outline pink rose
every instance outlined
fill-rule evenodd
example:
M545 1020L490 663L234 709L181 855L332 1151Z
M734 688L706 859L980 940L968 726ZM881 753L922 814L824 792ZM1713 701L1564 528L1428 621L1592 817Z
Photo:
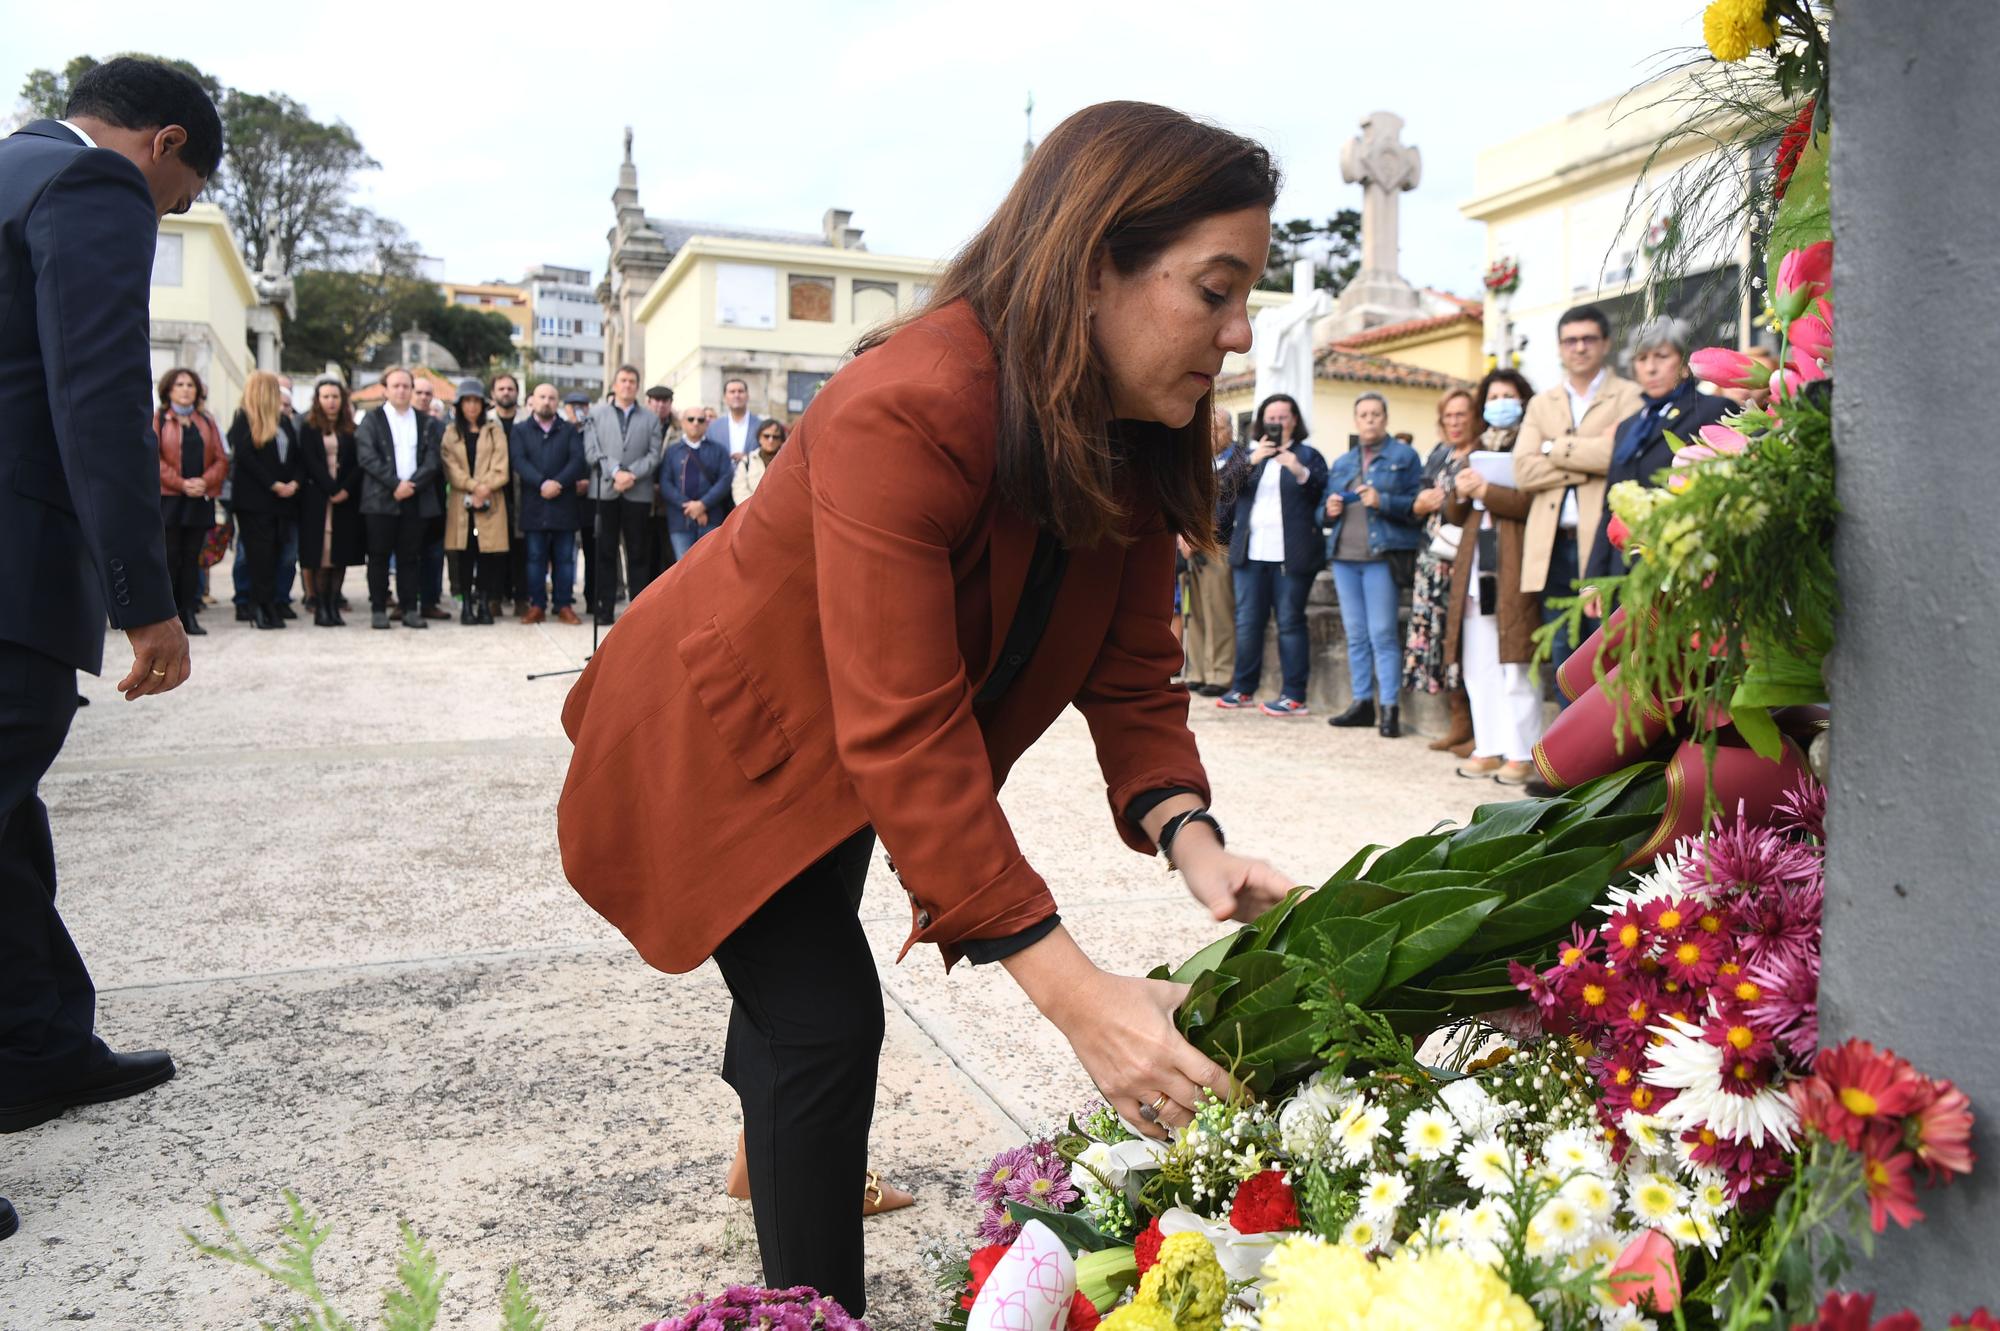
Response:
M1705 426L1698 432L1701 442L1679 449L1675 455L1675 464L1683 466L1728 455L1737 455L1745 452L1750 442L1749 438L1736 429L1718 423Z
M1726 348L1712 347L1697 350L1690 359L1690 366L1696 376L1721 388L1760 389L1770 381L1771 373L1769 368L1741 352Z
M1613 1300L1620 1305L1634 1304L1650 1295L1652 1310L1659 1313L1671 1312L1678 1303L1681 1287L1672 1241L1657 1230L1646 1230L1626 1247L1607 1272Z
M1802 316L1792 322L1788 330L1788 339L1793 352L1821 362L1831 361L1833 346L1832 331L1828 322L1817 314Z

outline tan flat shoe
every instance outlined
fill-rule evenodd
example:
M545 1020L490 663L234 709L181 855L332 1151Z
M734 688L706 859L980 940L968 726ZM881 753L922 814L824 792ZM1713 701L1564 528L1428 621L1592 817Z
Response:
M915 1199L913 1195L892 1185L884 1185L875 1171L871 1170L866 1174L863 1211L864 1217L901 1209L912 1205Z
M1499 784L1512 787L1526 786L1527 781L1536 773L1533 762L1521 761L1507 763L1494 773L1493 778Z
M1457 776L1469 779L1484 779L1492 777L1504 767L1504 760L1497 757L1475 758L1470 762L1455 769Z

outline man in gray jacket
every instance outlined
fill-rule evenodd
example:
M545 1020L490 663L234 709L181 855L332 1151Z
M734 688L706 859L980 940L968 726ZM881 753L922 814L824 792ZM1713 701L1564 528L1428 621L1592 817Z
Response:
M635 368L626 364L613 375L611 401L594 406L585 425L584 442L596 512L596 604L592 607L600 625L609 626L615 619L617 552L622 539L625 556L625 579L634 600L648 584L653 574L645 555L647 524L655 495L654 476L663 451L663 433L658 415L638 402L639 376Z

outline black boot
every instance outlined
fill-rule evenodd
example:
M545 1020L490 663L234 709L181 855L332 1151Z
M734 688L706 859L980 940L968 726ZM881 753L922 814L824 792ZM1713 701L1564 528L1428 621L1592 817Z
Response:
M333 626L334 623L327 598L316 595L312 598L313 618L313 625L321 627Z
M495 623L490 604L483 595L479 595L475 598L475 624L490 626Z
M469 626L478 623L474 600L468 595L463 601L459 622L463 625Z
M1400 706L1385 706L1381 711L1378 733L1384 738L1399 738L1401 733L1400 726Z
M1342 728L1359 728L1374 724L1376 720L1376 709L1373 699L1363 699L1355 702L1343 712L1330 718L1328 722L1330 726Z
M283 620L278 616L274 607L266 602L253 607L253 623L257 630L273 630L285 628Z
M188 612L181 616L185 633L189 636L200 636L205 635L207 631L202 627L194 613Z
M342 627L346 626L342 610L342 600L337 593L329 592L322 597L330 626Z

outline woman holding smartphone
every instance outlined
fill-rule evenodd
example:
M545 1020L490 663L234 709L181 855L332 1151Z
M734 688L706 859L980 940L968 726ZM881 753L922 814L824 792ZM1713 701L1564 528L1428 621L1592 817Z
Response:
M855 909L878 835L911 906L910 946L935 944L945 961L998 962L1060 1030L1113 1107L1149 1132L1188 1122L1205 1092L1228 1089L1227 1073L1180 1038L1173 1021L1185 987L1100 971L1063 927L1050 886L1022 854L996 794L1013 762L1073 703L1089 722L1117 835L1139 853L1163 853L1212 919L1251 919L1288 891L1291 879L1225 846L1192 734L1169 620L1176 536L1211 549L1215 484L1207 414L1224 355L1249 348L1248 294L1264 267L1278 175L1260 145L1160 106L1125 102L1085 108L1045 138L990 221L947 268L926 307L873 334L816 397L749 503L636 602L591 660L564 709L575 748L558 814L568 878L659 969L683 973L713 956L734 998L722 1071L742 1102L751 1193L767 1283L814 1285L857 1313L866 1305L859 1207L883 1026L881 984Z

